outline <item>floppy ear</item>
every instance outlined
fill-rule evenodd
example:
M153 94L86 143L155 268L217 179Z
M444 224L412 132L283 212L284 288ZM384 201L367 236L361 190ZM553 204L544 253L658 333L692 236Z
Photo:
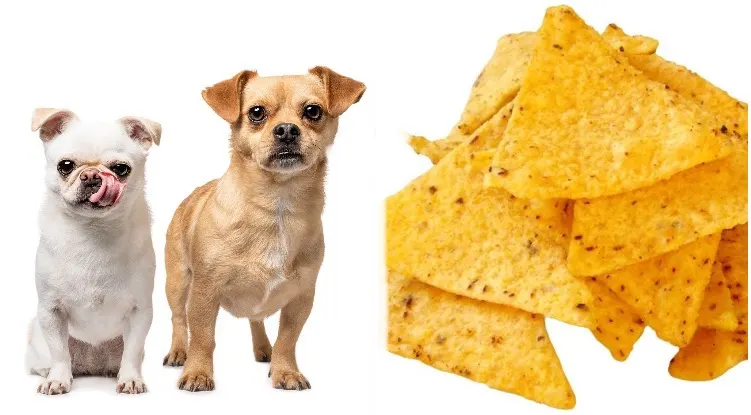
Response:
M64 109L46 108L38 108L33 111L32 117L31 128L33 132L39 131L40 138L45 142L49 141L63 132L70 121L79 119L72 111Z
M339 74L326 67L318 66L309 70L309 72L320 79L328 95L328 110L331 116L337 117L343 113L353 104L358 102L366 90L365 84Z
M222 118L232 125L240 118L242 91L247 81L258 74L254 71L245 70L240 72L230 79L218 83L213 86L207 88L202 91L202 97L211 108Z
M144 118L130 117L123 117L118 120L124 127L126 132L130 138L137 142L147 149L153 144L151 143L159 145L161 136L162 128L159 123Z

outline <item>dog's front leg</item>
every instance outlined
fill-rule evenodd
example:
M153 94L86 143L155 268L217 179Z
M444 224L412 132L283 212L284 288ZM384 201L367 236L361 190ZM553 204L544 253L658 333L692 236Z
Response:
M40 306L38 310L37 318L50 352L51 366L47 376L38 387L38 392L43 394L52 395L64 394L70 391L73 375L72 377L71 361L68 343L69 337L67 317L61 309L55 306L47 307Z
M272 384L276 389L297 390L310 389L311 385L307 379L299 372L296 361L296 344L303 327L310 314L312 308L315 288L311 287L308 291L302 293L282 309L280 317L280 323L278 336L272 350L271 366L270 375L272 379Z
M183 372L178 381L178 387L183 390L194 391L209 391L214 389L213 372L213 354L215 347L215 327L220 305L214 288L206 283L207 278L194 277L188 303L188 316L189 342L188 353Z
M153 310L150 304L147 306L134 308L126 318L125 329L123 335L123 353L121 361L116 389L118 393L135 394L146 392L147 388L142 378L141 371L144 353L144 348L145 340L152 322Z
M261 319L260 321L250 321L253 349L255 360L259 362L270 362L272 351L272 347L266 333L264 323Z

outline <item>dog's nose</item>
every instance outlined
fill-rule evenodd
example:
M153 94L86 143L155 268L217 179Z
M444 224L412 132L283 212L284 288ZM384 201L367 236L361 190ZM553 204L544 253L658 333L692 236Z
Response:
M97 188L101 186L102 180L97 169L89 168L81 172L79 176L80 179L86 187Z
M299 138L300 134L300 130L298 126L294 124L290 123L282 123L274 127L273 133L275 138L279 141L285 144L290 144L295 142Z

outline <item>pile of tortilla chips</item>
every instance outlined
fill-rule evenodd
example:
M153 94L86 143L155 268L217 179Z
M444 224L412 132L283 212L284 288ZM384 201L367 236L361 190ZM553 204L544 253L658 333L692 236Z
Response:
M567 6L549 8L538 31L504 36L475 84L460 120L447 138L431 142L421 136L409 139L414 150L431 158L435 166L387 200L387 254L389 306L388 348L393 352L556 408L573 408L576 400L545 329L545 316L588 329L616 360L625 360L647 325L662 339L680 348L668 366L670 375L685 380L710 380L748 358L747 315L747 174L748 152L747 106L687 69L656 56L657 40L642 36L629 36L612 24L600 35Z

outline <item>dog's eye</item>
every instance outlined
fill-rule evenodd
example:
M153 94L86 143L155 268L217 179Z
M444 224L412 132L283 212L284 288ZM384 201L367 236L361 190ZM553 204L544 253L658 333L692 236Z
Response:
M131 169L129 165L122 163L113 164L110 168L117 176L121 178L125 177L130 173Z
M255 106L250 108L248 115L251 122L255 123L259 123L263 122L266 118L266 112L263 106Z
M59 162L57 166L57 169L60 175L65 176L69 175L75 168L76 166L74 162L66 159Z
M303 116L313 121L319 121L322 115L322 110L320 106L316 105L307 105L304 109Z

